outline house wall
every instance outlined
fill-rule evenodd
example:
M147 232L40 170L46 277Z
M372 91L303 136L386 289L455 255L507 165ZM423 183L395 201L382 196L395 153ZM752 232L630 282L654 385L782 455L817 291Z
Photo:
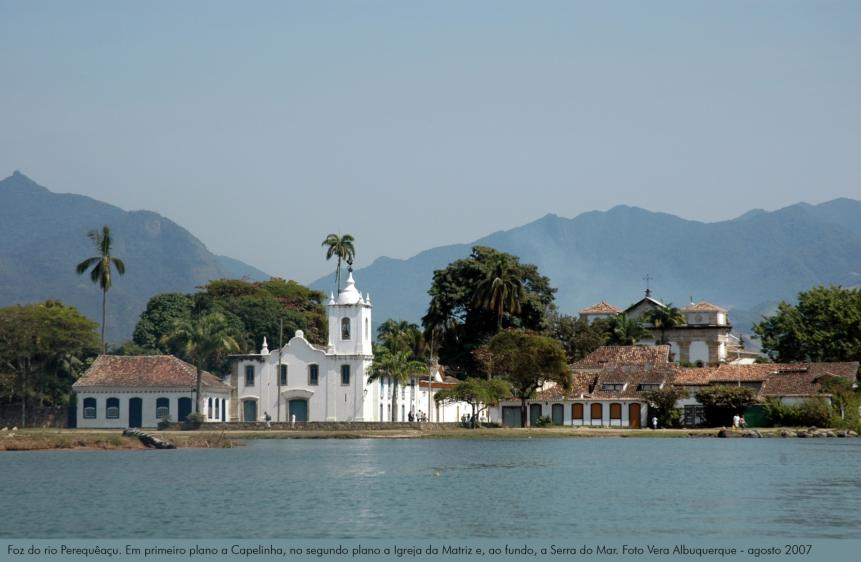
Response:
M142 401L142 420L141 427L148 428L157 427L159 421L156 415L156 402L158 398L169 398L169 413L171 421L178 421L179 398L190 398L192 402L192 411L194 411L194 393L187 391L148 389L122 389L118 388L95 391L87 390L77 390L77 428L129 428L129 399L139 397ZM85 398L96 398L96 419L84 418L84 402ZM119 399L119 417L114 419L107 419L107 401L110 397ZM202 412L206 407L209 398L229 400L229 394L208 392L201 392L203 399L201 404Z
M527 427L529 424L528 413L532 404L539 404L542 408L541 416L551 417L553 404L563 404L563 425L570 426L585 426L630 427L629 406L633 401L608 400L561 400L559 401L527 401ZM515 406L520 407L520 401L504 401L500 406L491 408L490 420L496 423L502 423L501 407ZM640 427L646 428L648 409L646 401L634 401L640 404ZM621 404L622 416L621 420L610 420L610 406L611 402ZM583 419L572 420L572 407L574 403L584 404L584 414ZM594 402L602 405L602 418L591 419L591 407Z

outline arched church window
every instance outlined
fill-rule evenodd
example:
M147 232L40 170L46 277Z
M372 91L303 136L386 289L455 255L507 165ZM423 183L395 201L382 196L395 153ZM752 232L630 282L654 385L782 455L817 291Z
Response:
M341 340L351 340L351 333L350 318L342 318L341 323Z

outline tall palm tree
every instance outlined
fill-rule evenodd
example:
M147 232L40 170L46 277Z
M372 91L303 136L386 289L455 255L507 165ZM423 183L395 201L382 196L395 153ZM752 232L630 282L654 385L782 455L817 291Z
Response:
M340 292L340 284L341 264L342 260L347 262L350 267L355 256L354 238L351 234L346 234L342 236L333 233L328 235L321 245L327 248L326 255L327 261L333 257L337 257L336 280L336 294Z
M648 335L649 333L638 320L633 319L622 313L612 318L610 323L611 331L609 343L617 345L634 345L640 340Z
M499 259L492 264L485 277L477 285L473 298L474 304L497 314L497 326L501 331L503 318L506 312L510 314L518 314L521 310L521 304L525 297L525 291L520 278L507 260Z
M392 386L392 422L397 421L398 391L398 386L408 384L411 379L425 373L428 368L424 362L413 360L411 351L407 350L397 351L390 351L385 348L382 353L376 356L369 372L368 382L370 383L388 376Z
M645 320L652 323L655 327L659 329L661 333L661 338L660 343L665 345L665 331L679 325L685 324L685 318L677 307L674 307L670 302L665 305L657 307L647 312L644 316Z
M234 337L230 326L225 316L217 311L195 319L181 320L174 324L170 333L162 337L162 343L169 344L178 344L185 357L192 361L196 368L196 397L195 412L200 412L202 371L205 365L210 363L219 354L239 351L239 345Z
M125 274L125 266L122 260L111 255L112 238L110 229L106 224L100 232L95 230L89 232L88 236L96 247L98 255L84 260L76 266L76 270L79 275L91 268L90 277L93 283L98 283L103 292L102 305L101 339L102 345L102 353L106 352L105 330L106 316L106 295L112 284L112 264L120 275Z
M414 359L419 359L424 357L427 350L427 344L425 341L423 333L417 325L404 320L389 319L379 326L377 333L377 343L382 346L391 351L410 351Z

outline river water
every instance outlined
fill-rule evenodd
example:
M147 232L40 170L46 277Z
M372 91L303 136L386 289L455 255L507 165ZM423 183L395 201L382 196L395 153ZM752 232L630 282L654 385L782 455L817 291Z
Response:
M167 538L518 538L541 539L571 536L667 537L680 535L705 539L729 537L857 538L861 509L861 439L574 439L464 440L255 440L240 448L163 451L75 451L0 453L0 503L4 508L0 536L38 538L78 537Z

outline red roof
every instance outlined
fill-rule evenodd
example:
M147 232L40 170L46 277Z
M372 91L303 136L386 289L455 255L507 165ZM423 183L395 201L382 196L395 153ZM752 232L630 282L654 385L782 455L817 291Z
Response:
M95 387L116 387L120 386L137 388L154 387L162 388L169 387L188 389L196 385L196 367L171 355L139 356L122 356L100 355L80 379L72 385L77 389ZM203 389L226 391L231 388L210 372L203 371L202 384Z
M691 303L679 310L682 312L727 312L727 310L716 305L703 301L697 303Z
M591 369L603 367L607 365L626 364L667 364L669 360L670 345L659 345L657 346L601 346L584 358L572 365L572 369Z
M580 313L588 315L589 314L610 314L614 315L619 314L622 310L615 306L607 303L603 301L601 302L590 306L581 310Z

